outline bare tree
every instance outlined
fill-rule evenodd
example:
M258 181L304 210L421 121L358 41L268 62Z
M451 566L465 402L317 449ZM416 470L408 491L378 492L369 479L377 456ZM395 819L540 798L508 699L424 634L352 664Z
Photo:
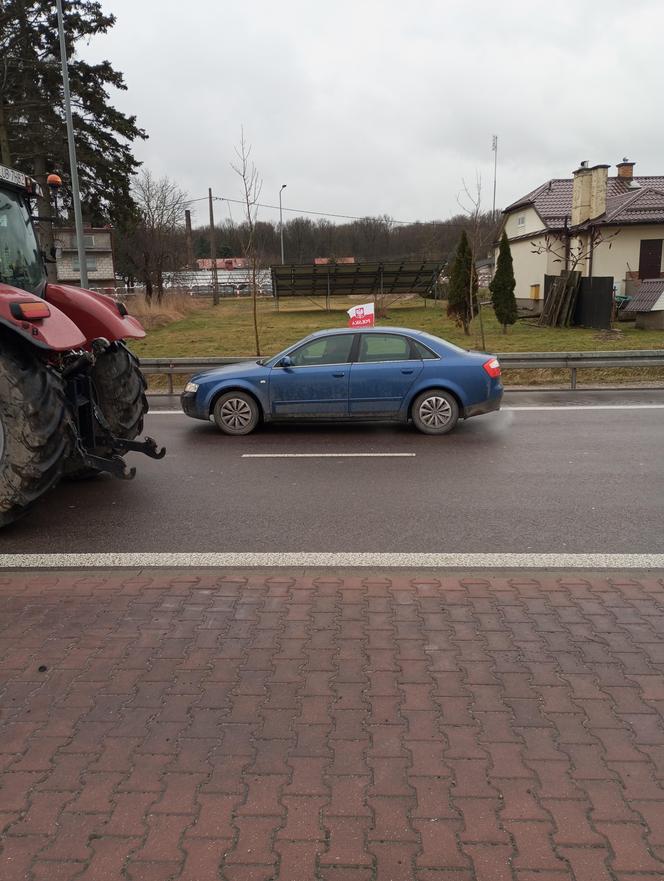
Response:
M481 211L482 188L481 174L476 173L475 187L473 192L462 178L463 190L457 197L457 202L468 218L468 238L470 247L472 271L470 274L468 296L470 318L472 322L475 307L477 307L479 319L482 349L486 348L481 306L476 294L477 286L476 263L481 253L482 255L493 237L491 224L487 224L485 214ZM489 214L493 220L493 211Z
M147 170L143 170L133 181L133 195L136 205L136 215L124 231L123 254L128 266L122 268L126 274L135 278L145 285L146 297L150 301L154 294L159 301L163 297L165 272L179 270L186 262L186 246L184 232L184 213L187 195L168 177L156 178Z
M545 233L541 242L531 242L532 254L552 254L554 262L564 264L563 269L570 272L578 271L580 265L588 261L597 247L602 244L608 242L608 249L612 247L612 240L619 234L620 230L609 233L597 227L577 231L571 230L566 226L562 231Z
M244 222L242 232L242 245L243 255L249 263L253 318L255 338L256 354L260 356L260 341L258 319L257 299L260 281L260 258L256 232L256 227L258 212L258 203L262 188L262 180L251 158L252 147L247 143L243 127L241 130L240 144L235 148L236 160L231 166L233 170L242 180L243 196Z

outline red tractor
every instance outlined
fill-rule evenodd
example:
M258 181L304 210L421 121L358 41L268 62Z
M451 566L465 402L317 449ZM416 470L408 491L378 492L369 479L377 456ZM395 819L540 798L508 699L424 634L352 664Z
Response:
M146 332L119 301L86 289L47 282L44 261L33 226L30 199L36 195L37 184L24 175L0 165L0 526L8 525L22 515L64 476L77 480L104 472L130 480L136 471L128 468L122 456L129 451L138 451L159 459L165 454L150 437L138 442L147 409L146 384L137 359L126 347L124 340L143 338Z

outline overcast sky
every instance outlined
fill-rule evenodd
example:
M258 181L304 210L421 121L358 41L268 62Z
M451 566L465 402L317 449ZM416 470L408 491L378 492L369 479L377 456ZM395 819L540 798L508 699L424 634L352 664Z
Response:
M581 160L614 165L625 155L636 162L635 174L664 174L664 62L661 51L664 16L663 0L559 0L552 2L457 0L244 0L101 0L102 7L118 16L114 29L82 50L87 59L107 58L125 75L128 91L111 98L124 112L135 113L150 139L136 145L135 154L154 174L171 176L192 197L205 196L210 185L218 196L240 197L239 181L229 166L243 126L263 181L262 201L277 205L280 185L285 182L284 207L353 215L389 215L398 220L442 219L458 211L457 197L465 180L474 190L476 175L481 175L483 208L491 209L493 193L492 134L498 134L497 207L502 207L551 177L568 177ZM279 212L265 209L261 217L276 220ZM201 203L195 221L206 221Z

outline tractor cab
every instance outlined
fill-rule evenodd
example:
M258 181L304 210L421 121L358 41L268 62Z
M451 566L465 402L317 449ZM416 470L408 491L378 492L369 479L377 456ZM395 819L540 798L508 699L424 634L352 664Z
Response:
M18 288L36 296L43 296L46 278L43 256L39 246L31 215L29 197L37 193L38 185L27 176L0 165L0 284Z

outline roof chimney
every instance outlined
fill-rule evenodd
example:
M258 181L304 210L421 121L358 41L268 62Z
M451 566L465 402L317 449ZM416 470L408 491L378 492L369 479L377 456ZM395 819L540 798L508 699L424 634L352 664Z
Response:
M606 197L608 173L609 166L604 164L599 164L590 168L591 176L591 182L590 205L589 219L592 220L604 214L606 210Z
M603 215L606 210L606 191L608 170L609 166L601 164L590 167L586 159L573 173L572 211L571 218L572 227Z
M573 172L573 185L571 222L573 226L582 223L587 220L590 215L591 189L591 174L587 160L580 164L579 168Z
M635 163L628 160L627 157L624 157L622 162L617 164L618 176L620 178L627 179L631 179L633 176L633 170Z

